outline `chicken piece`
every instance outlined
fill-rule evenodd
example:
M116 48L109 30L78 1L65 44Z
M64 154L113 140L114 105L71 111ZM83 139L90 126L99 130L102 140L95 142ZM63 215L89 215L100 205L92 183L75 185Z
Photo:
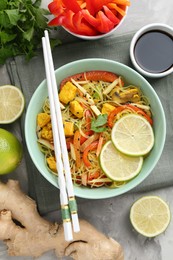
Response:
M39 113L37 116L37 125L42 128L43 126L47 125L50 121L51 119L49 114L45 113Z
M63 87L60 92L59 94L59 98L62 103L67 104L75 98L77 89L71 82L67 82Z
M69 137L74 135L74 123L73 122L69 122L65 121L63 124L64 128L64 132L66 137Z
M49 156L51 157L46 158L46 160L50 169L54 172L57 172L56 165L56 161L54 156Z
M84 117L83 116L84 109L83 108L78 101L74 100L75 101L70 102L70 110L72 113L73 114L77 117L80 118Z
M132 102L136 103L136 102L140 101L140 94L139 89L138 89L134 87L135 88L127 88L122 91L118 91L117 89L113 90L112 90L111 94L112 96L112 100L118 103L123 103Z
M107 114L110 115L108 114L116 108L108 103L104 103L102 107L102 112L101 110L102 114Z
M48 123L47 125L42 128L41 133L41 137L49 141L52 141L53 139L52 127L51 123Z

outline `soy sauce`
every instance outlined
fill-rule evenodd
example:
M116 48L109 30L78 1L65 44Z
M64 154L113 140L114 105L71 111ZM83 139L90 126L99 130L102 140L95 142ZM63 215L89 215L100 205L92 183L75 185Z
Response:
M163 72L167 70L173 66L173 37L170 35L162 31L158 30L154 30L143 34L138 40L135 46L134 53L136 61L140 67L146 71L153 73L159 73Z

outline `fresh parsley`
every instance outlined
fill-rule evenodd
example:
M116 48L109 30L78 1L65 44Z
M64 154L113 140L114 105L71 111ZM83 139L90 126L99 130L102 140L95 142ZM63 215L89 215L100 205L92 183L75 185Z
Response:
M108 118L107 114L101 114L95 119L96 118L92 118L91 123L91 130L95 131L93 132L99 132L97 133L104 132L106 129L105 125L107 122L107 116Z
M25 55L27 60L28 60L36 54L36 50L41 46L41 39L44 33L45 29L51 30L49 29L47 24L48 20L46 16L50 13L46 9L40 8L41 0L35 0L34 2L31 0L0 0L0 64L4 64L7 58L12 57L23 54Z

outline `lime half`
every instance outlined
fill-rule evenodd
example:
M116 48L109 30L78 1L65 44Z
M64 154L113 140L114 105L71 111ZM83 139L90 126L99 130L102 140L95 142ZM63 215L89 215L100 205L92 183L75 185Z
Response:
M130 212L130 219L132 224L136 231L137 231L141 234L147 237L154 237L160 234L165 231L169 224L170 223L171 215L169 207L166 202L161 199L160 197L156 196L144 196L136 201L132 206Z
M24 101L24 97L20 89L14 86L10 85L3 85L5 86L0 86L0 124L6 124L14 122L17 118L19 118L23 111L25 102Z
M134 156L142 156L148 154L151 150L154 144L154 135L152 127L148 121L143 117L139 115L134 114L131 114L124 116L116 122L112 130L111 136L112 140L112 141L118 150L127 155Z
M112 141L108 141L103 147L100 154L100 165L104 173L111 179L115 181L126 181L131 179L135 177L140 171L142 167L143 161L143 157L131 157L124 154L118 151L113 144Z

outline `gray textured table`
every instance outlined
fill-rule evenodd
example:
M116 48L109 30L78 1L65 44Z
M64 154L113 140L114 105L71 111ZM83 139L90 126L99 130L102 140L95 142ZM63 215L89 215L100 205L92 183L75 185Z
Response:
M132 193L106 200L93 201L87 200L83 200L79 205L79 214L81 218L85 218L99 230L109 236L114 238L123 246L125 255L125 260L173 260L173 239L172 235L173 231L173 222L171 222L165 233L153 239L148 239L141 236L134 231L129 221L129 212L131 204L137 199L143 195L153 194L161 196L165 200L167 201L170 206L172 213L173 211L173 187L166 188L142 193ZM129 9L127 17L121 27L115 32L119 35L128 32L133 32L135 31L144 25L153 22L162 22L173 26L173 15L172 17L173 4L173 0L164 1L160 0L156 1L148 0L140 0L142 1L131 0L131 6ZM8 175L8 178L18 179L24 191L28 193L28 181L26 171L26 163L23 159L22 163L16 171ZM27 257L8 257L6 251L4 244L0 242L0 259L5 260L26 260L24 259L30 260L33 258ZM10 83L10 79L6 70L6 66L0 66L0 70L1 84L6 84ZM54 221L60 221L60 212L55 211L45 215L45 218ZM61 29L59 33L58 37L66 41L71 41L76 40ZM21 139L20 130L20 126L16 122L10 130L14 132L19 139ZM43 260L56 259L54 252L50 252L38 259ZM42 4L45 8L47 6L48 0L44 0ZM7 178L2 176L1 180L5 180Z

